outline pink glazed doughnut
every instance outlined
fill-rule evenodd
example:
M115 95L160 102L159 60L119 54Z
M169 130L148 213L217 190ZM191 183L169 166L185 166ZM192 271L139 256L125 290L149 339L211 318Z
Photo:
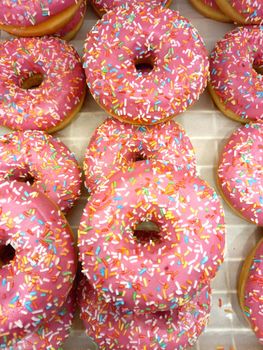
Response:
M43 0L39 1L19 0L1 0L0 11L0 29L14 35L27 37L40 36L57 33L55 32L64 27L73 17L76 13L84 0Z
M25 182L31 180L33 188L38 191L42 192L55 202L62 211L66 212L74 205L75 201L79 198L81 190L81 172L74 155L70 151L61 141L52 137L44 132L35 130L31 131L9 133L0 138L0 179L11 180L16 180Z
M54 35L59 37L65 40L69 41L73 39L81 27L83 23L85 16L87 7L87 3L86 0L82 1L80 8L76 11L76 12L74 16L70 22L56 33Z
M1 348L7 348L35 330L44 320L49 319L57 314L58 309L62 307L72 286L77 266L73 235L65 218L52 202L44 194L34 191L28 184L13 182L0 182L0 245L13 248L15 252L13 259L3 265L0 270L0 340Z
M196 160L194 150L190 140L181 126L172 120L165 123L158 124L154 126L137 126L121 122L115 119L108 118L94 133L87 149L84 161L85 185L91 193L96 190L98 185L106 181L106 179L117 171L121 170L122 167L127 166L133 161L145 159L152 159L161 160L174 165L176 171L184 171L185 176L196 174Z
M113 301L116 306L120 305L125 308L139 312L165 310L187 303L199 289L214 277L223 260L225 228L224 223L224 213L216 193L202 179L190 175L186 177L182 172L175 172L174 167L160 162L141 161L131 164L128 170L124 169L114 175L91 196L83 214L80 225L78 242L83 272L97 291L108 301ZM155 223L159 230L154 236L149 236L147 242L136 235L137 226L144 222L150 222Z
M161 349L170 350L184 350L186 347L193 346L206 326L209 318L210 308L210 286L206 286L187 304L178 308L154 313L149 313L142 315L137 315L131 311L124 311L110 303L106 303L96 292L87 281L83 280L80 301L81 312L80 316L83 321L87 331L87 335L93 338L98 345L100 350L109 350L107 349L122 350L140 349L147 350L157 350Z
M41 324L37 330L32 333L28 335L20 341L12 346L10 350L50 350L63 349L61 347L69 335L73 320L75 307L74 297L74 293L70 293L65 303L61 309L59 309L52 321L46 321Z
M263 23L263 4L262 0L252 0L254 1L248 0L216 0L216 2L222 11L228 16L233 19L234 22L242 24L258 24Z
M111 0L91 0L91 3L93 7L97 14L101 17L102 15L116 7L126 5L127 2L130 5L141 2L147 6L156 6L160 5L168 7L171 3L172 0L143 0L145 1L139 0Z
M263 75L257 72L255 67L262 68L263 62L263 26L250 26L248 27L239 27L226 34L224 38L218 42L211 54L210 63L210 76L209 89L213 99L220 110L227 116L233 119L244 123L263 119Z
M51 37L46 37L42 38L22 38L5 41L0 44L0 124L9 128L17 130L37 129L50 132L54 132L66 126L80 109L85 97L85 75L81 65L81 60L74 48L65 42L57 38Z
M244 264L240 275L239 286L239 294L240 304L245 316L249 322L257 337L260 343L263 345L263 240L262 238L253 250L246 259Z
M263 122L247 124L236 130L231 136L224 149L220 159L218 170L218 182L223 196L227 203L244 218L249 221L263 227Z
M119 7L105 14L89 33L84 45L84 65L88 86L97 103L111 115L120 120L127 123L148 125L164 122L184 111L197 100L205 88L207 83L209 61L207 55L207 51L202 40L197 31L186 18L182 17L179 13L159 6L155 7L150 7L138 5L128 6Z

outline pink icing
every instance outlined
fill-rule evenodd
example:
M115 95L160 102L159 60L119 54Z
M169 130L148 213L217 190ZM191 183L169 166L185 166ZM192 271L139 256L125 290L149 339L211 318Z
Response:
M263 344L263 239L259 244L255 253L252 264L250 267L249 274L245 286L245 292L244 299L245 309L244 311L250 322L252 327L256 334L261 344Z
M130 5L132 5L137 2L137 3L141 3L140 2L147 5L156 6L160 5L165 6L170 1L168 0L143 0L145 1L137 0L91 0L92 4L101 12L106 12L116 7L125 5L127 3Z
M154 8L135 5L130 8L127 4L124 8L119 8L104 15L88 34L84 47L84 66L87 79L87 83L94 98L106 111L115 117L126 122L138 124L153 124L162 122L186 110L191 104L197 100L206 86L208 73L208 64L207 53L203 41L196 30L189 22L177 12L159 6ZM151 61L152 69L136 69L136 62Z
M85 92L85 76L81 66L81 60L74 48L65 42L57 38L47 37L42 38L22 38L5 41L0 44L0 124L13 129L23 130L30 129L47 130L55 127L62 123L77 106L80 102L82 97ZM20 87L23 79L30 77L34 73L41 73L44 79L42 83L39 87L27 90Z
M39 24L48 20L50 16L56 15L74 4L78 3L78 0L40 0L42 1L36 0L31 1L25 0L14 1L10 0L1 0L0 11L0 24L10 25L15 26L24 26L26 27Z
M184 172L175 172L173 165L166 165L160 162L141 161L131 164L128 170L124 169L112 176L110 180L101 185L98 190L91 196L83 214L80 225L78 242L83 272L92 284L94 288L108 300L131 310L146 311L166 310L188 302L195 293L214 276L223 260L225 225L223 209L215 192L200 178L191 176L185 177ZM138 223L150 221L156 223L160 231L158 240L148 238L147 242L141 241L133 235Z
M47 321L43 322L37 330L32 333L28 335L16 344L9 350L49 350L62 349L61 346L66 339L69 335L72 324L74 313L74 293L70 293L65 303L61 309L59 309L52 321Z
M263 226L263 123L251 123L240 128L233 133L225 147L219 164L218 173L219 182L224 195L233 207L237 210L248 220L258 225Z
M217 43L215 49L211 52L210 67L210 76L212 88L228 109L232 111L241 118L245 118L254 121L259 119L263 119L263 75L257 73L253 68L253 62L259 66L263 64L263 27L249 27L240 27L230 32L221 40Z
M87 6L86 0L82 2L79 8L76 12L74 16L70 22L64 27L54 35L61 37L62 38L66 36L69 33L74 30L83 19L85 15Z
M59 140L41 131L33 130L35 131L27 131L10 133L0 137L0 178L8 180L19 179L25 181L29 176L34 179L33 188L44 193L48 196L59 206L62 211L66 211L73 206L75 202L80 196L81 176L80 169L74 156L66 146Z
M206 286L195 298L185 305L181 307L167 311L137 315L131 311L124 311L110 303L106 303L103 299L99 297L95 291L87 281L83 281L80 299L81 313L81 317L84 322L88 335L91 336L98 345L100 350L112 349L117 350L129 350L133 349L154 350L162 349L171 350L179 349L182 350L189 346L193 346L199 336L203 331L208 321L210 309L210 287Z
M43 320L48 319L57 314L57 309L62 307L72 286L76 271L76 259L73 236L65 218L44 194L34 191L28 184L13 182L0 182L0 246L11 245L15 250L15 258L0 268L0 335L0 347L11 346L13 342L23 338L37 328Z
M196 162L194 150L190 140L181 126L172 120L166 123L158 124L154 126L137 126L120 122L114 119L107 119L94 133L86 152L84 162L84 171L86 179L86 186L90 192L94 191L100 183L102 183L110 176L137 159L156 159L173 164L177 171L183 170L186 176L196 173Z
M259 24L257 23L263 22L263 4L262 0L252 0L254 1L248 0L228 0L229 3L238 13L244 17L247 22L252 23Z

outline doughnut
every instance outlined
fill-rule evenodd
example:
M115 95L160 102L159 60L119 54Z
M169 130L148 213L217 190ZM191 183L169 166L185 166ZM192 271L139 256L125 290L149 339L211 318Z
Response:
M232 209L236 211L245 219L259 226L263 226L263 138L263 122L247 124L237 130L232 134L224 148L219 162L218 171L218 184L223 197Z
M84 0L67 0L63 1L59 0L45 0L29 2L28 0L11 1L9 0L2 0L0 6L0 29L16 36L29 37L41 36L55 33L66 25L75 15Z
M80 29L83 23L85 17L87 5L85 0L83 0L81 4L80 8L79 8L70 22L56 33L54 34L57 36L63 39L68 41L72 40Z
M12 346L10 350L49 350L62 349L61 346L68 337L69 335L73 320L75 306L74 308L74 293L70 293L65 303L52 320L53 321L45 321L38 329L27 336L17 343Z
M187 304L176 309L138 315L131 311L124 311L110 303L106 303L96 292L86 280L80 295L81 317L86 328L88 336L92 337L97 344L100 350L112 349L116 350L127 349L160 350L158 349L173 350L182 350L189 346L193 346L199 336L203 331L207 324L210 311L210 285L206 286Z
M49 37L42 38L19 38L2 42L0 44L0 124L11 129L20 130L34 129L54 132L66 126L80 109L83 103L85 96L85 76L81 66L81 60L74 48L65 42L57 38Z
M119 6L125 6L127 2L129 5L133 5L133 3L140 2L145 4L149 6L156 6L161 5L167 7L169 7L172 1L173 0L146 0L142 1L138 0L125 0L91 0L91 3L96 13L101 17L107 12L112 9Z
M94 288L108 301L112 301L114 305L138 312L151 312L177 307L188 302L199 289L214 277L223 260L225 227L224 222L224 213L216 193L202 179L190 175L186 177L182 172L175 172L174 167L160 162L141 161L131 164L128 170L124 169L112 176L110 180L101 185L98 190L90 197L81 219L78 235L78 243L83 274L88 278ZM136 232L141 223L154 224L158 227L154 235L148 237L147 242Z
M27 184L14 181L10 182L6 181L0 183L0 246L12 247L14 252L13 259L0 268L0 348L10 347L14 341L18 341L38 328L43 321L55 316L65 302L73 283L77 266L73 235L65 218L52 202L43 194L34 190Z
M221 11L220 10L216 3L216 0L190 0L190 2L200 13L209 18L222 22L231 22L231 19L227 16Z
M84 65L87 83L91 93L99 105L114 117L127 123L145 125L163 122L184 111L197 100L206 87L208 74L208 64L207 51L202 40L197 31L186 18L182 17L178 12L159 6L155 7L136 5L129 7L127 4L124 8L120 7L105 14L89 33L84 45Z
M239 282L238 291L240 304L242 309L245 316L255 333L260 343L263 344L263 277L263 240L262 238L253 250L246 259L241 272Z
M42 131L32 130L21 132L13 132L0 137L0 179L10 180L27 181L31 182L35 190L42 192L55 202L63 212L67 212L74 204L79 197L81 192L81 174L80 169L74 156L66 146L58 139L56 139Z
M263 23L263 4L262 0L252 0L254 1L248 0L215 0L220 9L229 17L233 19L236 23L245 24L258 24Z
M107 177L136 160L149 159L154 159L161 160L172 163L177 171L182 170L186 176L196 173L196 160L194 150L190 140L181 126L172 120L166 123L158 124L154 126L138 126L129 124L125 124L115 119L108 118L94 133L88 147L86 152L83 166L85 175L85 184L90 193L96 190L99 184L105 182Z
M221 40L216 45L211 54L210 63L210 75L209 90L214 101L218 108L227 116L237 121L244 123L263 119L263 80L262 73L257 71L257 66L262 68L263 62L263 50L263 26L251 26L249 27L239 27L230 32Z

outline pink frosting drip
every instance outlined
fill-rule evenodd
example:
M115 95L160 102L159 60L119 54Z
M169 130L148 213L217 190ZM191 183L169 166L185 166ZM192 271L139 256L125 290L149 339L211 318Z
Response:
M72 19L68 24L55 34L55 35L60 37L62 38L75 29L85 16L87 5L86 0L84 0L81 4L79 9L78 9L76 13Z
M263 119L263 75L257 73L253 68L254 62L259 66L263 64L263 27L253 26L248 27L240 27L230 32L221 40L217 43L215 49L211 52L210 69L211 84L216 93L224 103L226 107L242 118L246 118L254 121L259 119Z
M261 344L263 344L263 242L262 240L257 249L251 266L249 272L248 278L245 285L245 295L244 302L246 309L244 314L248 317L253 329Z
M263 22L263 4L262 0L252 0L254 1L248 0L228 0L228 1L233 8L241 15L245 18L247 22L254 23L259 24L257 23Z
M218 175L222 190L226 198L234 208L240 212L246 219L258 225L263 226L263 122L259 123L254 123L243 126L233 133L225 147L222 154L218 170Z
M117 305L123 305L129 309L135 309L139 311L162 310L187 303L194 294L215 275L223 260L225 227L223 209L215 192L201 179L190 175L186 178L182 172L175 172L173 165L166 165L160 162L141 161L134 163L128 169L123 169L99 187L98 191L91 196L83 214L80 225L78 242L83 271L92 284L107 300L111 300ZM143 242L133 236L138 224L147 221L155 222L160 229L159 240L149 239L149 242Z
M54 318L50 321L45 321L37 330L32 333L28 335L12 347L12 350L43 350L62 349L62 345L64 341L68 338L72 324L74 313L74 293L71 292L62 308L58 310Z
M66 146L58 139L56 139L44 132L35 130L36 131L27 131L10 133L0 137L0 179L12 180L17 179L21 181L29 176L34 179L33 188L44 193L56 203L62 211L66 211L73 206L75 202L80 196L81 176L80 169L74 156Z
M0 84L0 124L8 127L12 129L24 130L31 129L46 130L58 125L67 118L69 114L79 104L85 90L85 75L82 69L80 58L73 47L58 38L45 37L43 38L22 38L5 41L0 44L0 73L1 77ZM34 73L42 74L44 79L42 83L39 87L27 90L20 87L23 79L30 77Z
M15 26L24 26L26 27L36 25L49 19L49 17L55 15L59 13L78 2L78 0L30 0L32 1L24 0L15 1L9 0L1 0L0 9L0 24L10 25Z
M186 347L193 346L199 336L203 331L208 321L210 309L210 287L206 286L195 298L185 305L176 309L161 312L138 315L131 311L124 311L110 303L107 303L101 298L97 294L88 282L83 281L80 299L81 315L87 330L87 334L93 338L101 350L111 349L118 350L129 350L133 349L156 350L162 349L171 350L184 350Z
M87 83L94 98L105 110L115 117L125 121L137 124L154 124L163 121L184 111L197 100L206 86L208 73L208 62L207 53L203 41L196 30L187 19L183 17L177 12L157 6L153 8L136 5L131 7L119 8L106 14L88 34L84 48L84 66L87 79ZM153 67L150 71L141 71L136 68L136 62L151 60Z
M107 119L94 133L86 152L84 162L84 170L86 178L86 186L90 192L94 191L100 183L103 183L106 179L124 166L128 166L137 159L157 159L174 165L176 171L184 171L185 175L195 174L196 170L196 162L194 150L190 140L181 126L173 121L152 126L137 126L125 123L112 119Z
M116 7L124 5L127 3L130 5L132 5L136 3L142 3L145 5L157 6L160 5L165 6L168 2L170 0L143 0L145 1L139 0L92 0L91 1L96 8L100 11L106 12Z
M0 335L0 344L7 347L29 334L37 328L43 320L48 319L57 314L57 309L62 307L72 286L76 271L76 259L73 236L65 218L43 193L34 191L28 184L13 182L0 182L0 246L10 244L15 250L15 258L0 269Z

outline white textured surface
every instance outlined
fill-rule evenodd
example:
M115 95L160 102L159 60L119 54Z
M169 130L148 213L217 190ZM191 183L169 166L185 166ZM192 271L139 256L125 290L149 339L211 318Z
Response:
M227 238L225 262L212 284L213 288L213 306L209 325L206 331L200 338L198 344L192 349L199 350L259 350L261 347L243 317L237 300L236 291L237 281L242 262L260 236L260 229L239 218L224 204L226 211ZM213 104L207 92L205 92L197 103L189 111L175 118L186 130L196 150L199 174L215 188L215 172L218 156L226 140L239 124L223 116ZM95 128L106 118L106 114L96 104L90 95L88 95L83 109L69 126L56 134L74 152L81 163L86 147ZM189 18L203 37L209 50L213 48L215 42L223 36L228 30L233 29L232 25L212 21L202 16L184 0L174 0L171 8L180 10L181 14ZM64 348L66 350L87 350L96 349L89 342L81 327L81 323L77 321L71 335ZM72 43L82 55L83 42L87 32L95 24L97 17L89 6L84 24L77 36ZM68 217L75 233L79 223L82 209L86 201L86 192L83 188L82 197L78 204L70 213ZM1 33L1 40L9 37L6 33ZM9 130L0 127L0 134L3 134ZM222 302L221 308L218 301Z

